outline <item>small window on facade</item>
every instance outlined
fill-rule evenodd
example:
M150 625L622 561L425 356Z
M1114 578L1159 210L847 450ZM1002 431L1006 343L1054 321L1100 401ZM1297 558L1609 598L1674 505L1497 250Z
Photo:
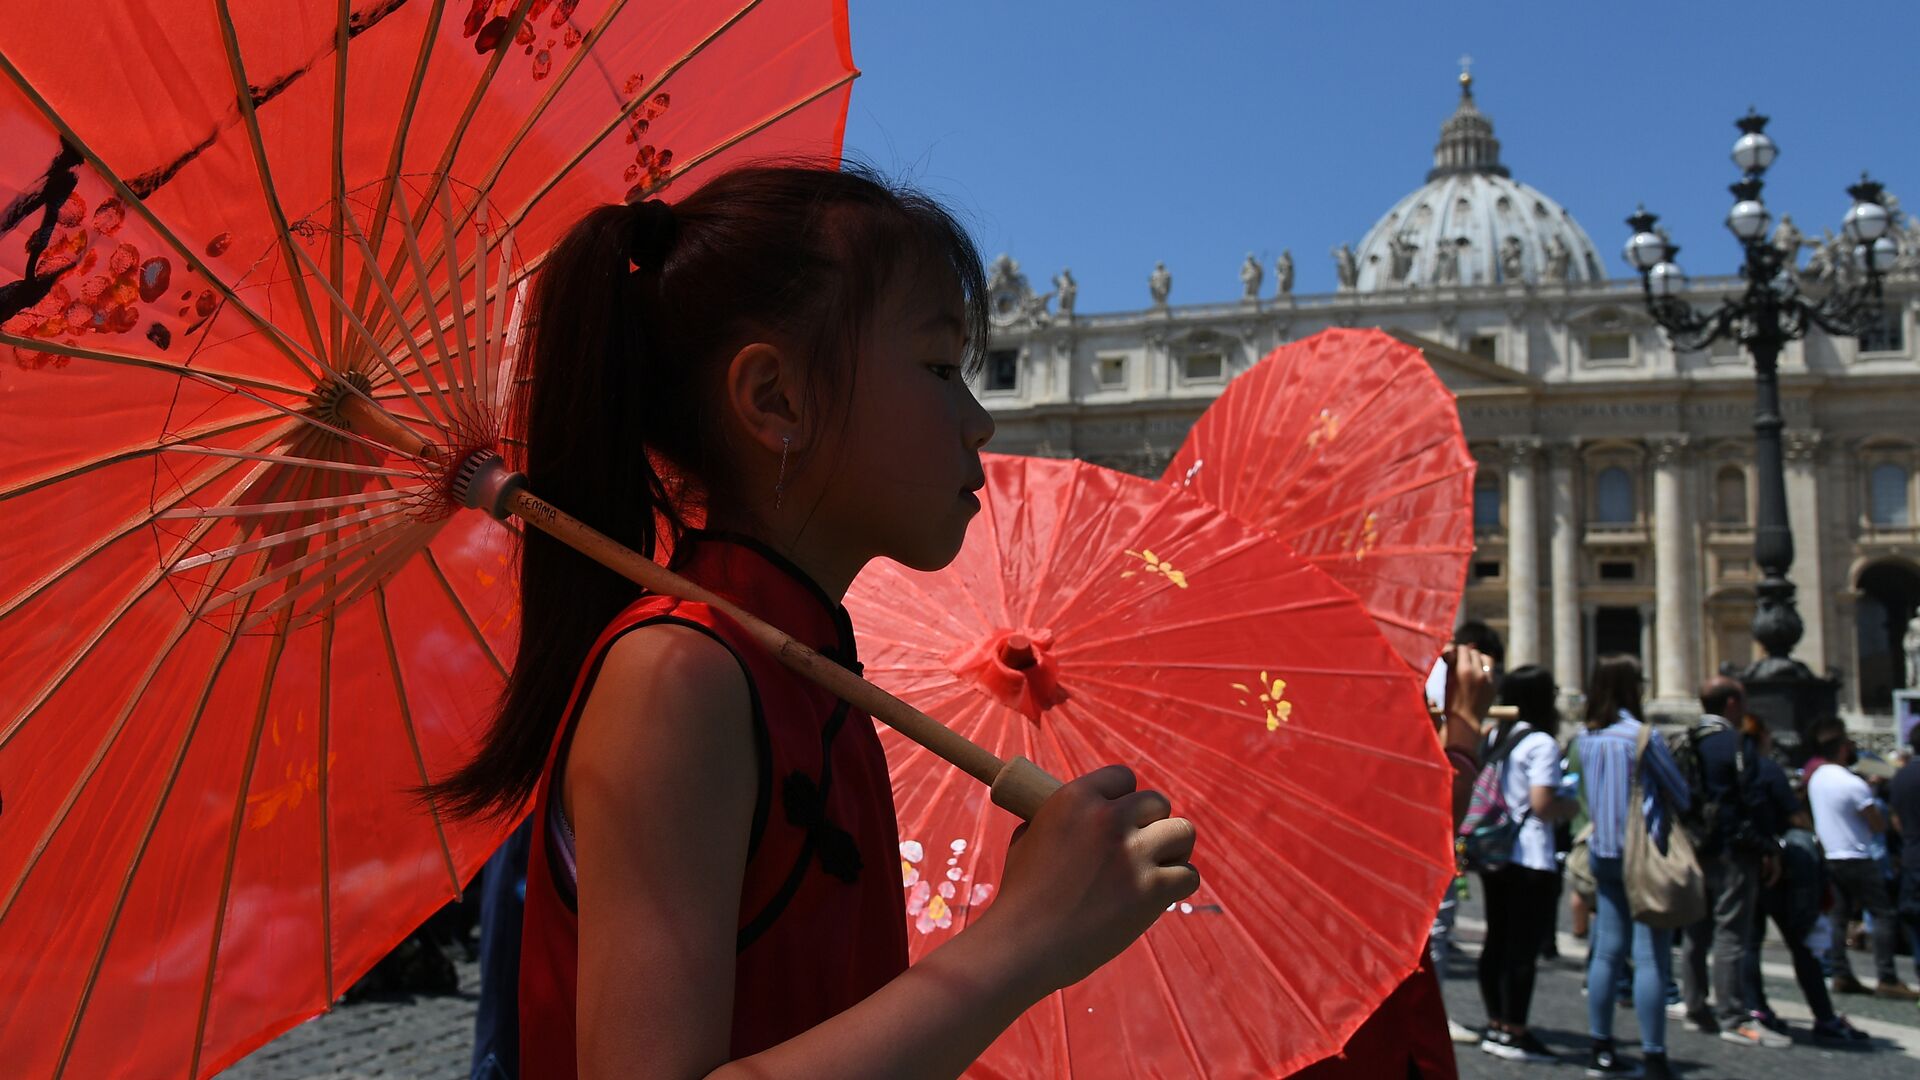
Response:
M1596 478L1595 501L1595 514L1597 522L1605 524L1632 524L1635 520L1633 480L1623 467L1611 466L1601 470Z
M1912 524L1911 510L1909 502L1909 475L1906 469L1897 464L1883 463L1873 467L1870 473L1870 521L1877 526L1902 526Z
M1476 561L1473 565L1473 574L1476 580L1494 579L1499 577L1501 572L1501 562L1496 560Z
M1195 353L1185 357L1182 362L1182 377L1188 381L1217 381L1222 378L1224 370L1224 359L1220 353Z
M1098 383L1100 387L1109 389L1123 387L1126 380L1126 357L1099 357L1097 368Z
M1882 352L1899 351L1903 349L1903 335L1902 318L1897 307L1887 306L1882 308L1879 318L1858 336L1858 345L1861 352Z
M1469 351L1471 355L1493 362L1498 362L1498 336L1489 334L1474 336L1469 344Z
M987 357L985 389L989 391L1011 391L1017 388L1019 351L1011 349L992 350Z
M1715 498L1715 521L1724 524L1744 524L1748 522L1746 480L1744 471L1734 466L1727 466L1720 469L1716 475Z
M1631 358L1631 336L1624 333L1597 333L1590 336L1588 349L1589 359L1595 361L1625 361Z
M1612 581L1633 581L1636 576L1636 564L1630 561L1603 561L1598 564L1598 575L1601 580Z
M1501 494L1497 480L1491 483L1477 484L1474 493L1474 525L1477 530L1498 530L1501 523Z
M1751 571L1751 561L1746 558L1726 558L1721 561L1721 571L1723 577L1744 577L1749 575Z

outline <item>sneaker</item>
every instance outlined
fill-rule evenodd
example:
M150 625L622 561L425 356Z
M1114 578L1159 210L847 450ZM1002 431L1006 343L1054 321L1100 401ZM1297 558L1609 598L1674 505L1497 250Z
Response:
M1812 1034L1816 1042L1837 1043L1851 1043L1868 1041L1870 1036L1851 1025L1844 1016L1837 1015L1829 1019L1818 1021L1814 1024Z
M1688 1016L1688 1009L1684 1002L1668 1003L1665 1008L1666 1016L1672 1020L1685 1020Z
M1841 973L1832 977L1831 988L1834 993L1843 994L1865 994L1870 992L1868 988L1850 973Z
M1613 1078L1638 1078L1644 1075L1642 1068L1637 1064L1619 1057L1610 1040L1595 1040L1591 1049L1585 1075L1596 1080L1609 1080Z
M1886 999L1906 1001L1920 1001L1920 992L1896 980L1891 981L1881 980L1874 989L1875 996Z
M1704 1007L1698 1010L1686 1010L1683 1005L1681 1019L1692 1025L1699 1034L1710 1036L1720 1033L1720 1026L1712 1010Z
M1559 1059L1557 1054L1538 1040L1531 1032L1523 1032L1517 1035L1509 1033L1503 1051L1496 1055L1512 1061L1543 1063L1556 1063Z
M1448 1024L1451 1041L1458 1044L1473 1044L1481 1041L1482 1035L1470 1028L1449 1019Z
M1648 1052L1644 1054L1643 1075L1646 1080L1671 1080L1673 1074L1669 1068L1666 1052Z
M1507 1031L1489 1026L1479 1043L1479 1050L1494 1056L1505 1058L1511 1046L1512 1035Z
M1791 1026L1770 1009L1752 1009L1749 1014L1752 1021L1771 1031L1783 1036L1790 1036Z
M1784 1049L1792 1046L1792 1039L1768 1030L1755 1022L1749 1021L1730 1028L1722 1030L1718 1035L1722 1040L1738 1044L1769 1049Z

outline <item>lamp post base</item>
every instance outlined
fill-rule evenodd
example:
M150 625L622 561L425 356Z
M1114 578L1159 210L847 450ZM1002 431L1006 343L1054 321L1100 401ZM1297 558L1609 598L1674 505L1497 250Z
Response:
M1777 746L1798 761L1810 748L1810 729L1821 720L1837 718L1840 680L1836 677L1818 677L1804 664L1789 657L1766 657L1753 664L1740 678L1745 689L1748 711L1766 724Z

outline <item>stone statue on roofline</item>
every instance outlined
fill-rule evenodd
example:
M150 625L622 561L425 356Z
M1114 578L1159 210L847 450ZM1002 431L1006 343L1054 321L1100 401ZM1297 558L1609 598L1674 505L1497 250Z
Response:
M1293 290L1295 269L1294 262L1289 249L1283 249L1275 264L1275 273L1277 286L1276 296L1289 296Z
M1154 306L1165 306L1170 295L1171 283L1171 275L1163 262L1157 262L1156 267L1149 279L1149 287Z
M1519 237L1510 235L1502 240L1499 251L1500 266L1503 280L1509 282L1517 282L1523 279L1524 243Z
M1072 315L1077 297L1077 284L1069 268L1063 268L1061 272L1052 279L1057 298L1056 302L1057 310L1060 316L1067 317Z
M1257 300L1264 277L1264 271L1252 252L1248 252L1240 271L1240 279L1243 285L1243 298L1247 300Z
M1408 282L1418 247L1404 234L1396 234L1389 239L1390 254L1389 279L1394 284L1404 284Z
M1557 233L1552 233L1545 246L1545 280L1553 282L1563 282L1568 281L1572 256L1570 248L1563 237Z
M1336 274L1340 291L1349 291L1357 287L1358 271L1357 259L1350 244L1343 244L1331 250L1336 266Z
M1906 671L1906 688L1920 690L1920 614L1917 614L1907 625L1902 644L1905 657Z

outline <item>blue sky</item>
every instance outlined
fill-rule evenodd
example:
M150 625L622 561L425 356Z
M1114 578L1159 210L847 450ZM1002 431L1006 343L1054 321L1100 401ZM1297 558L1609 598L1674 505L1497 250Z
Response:
M1837 226L1848 202L1844 189L1866 168L1920 213L1920 73L1920 3L1867 0L1842 6L1767 0L1377 2L849 0L855 59L863 73L853 92L846 142L851 152L942 197L966 218L987 257L1010 252L1040 291L1064 264L1074 269L1082 312L1144 308L1153 262L1167 261L1176 304L1237 298L1239 263L1250 249L1268 266L1283 247L1297 260L1297 293L1332 290L1331 246L1358 239L1394 201L1423 182L1440 125L1455 107L1460 56L1472 55L1477 103L1491 118L1513 176L1560 200L1586 228L1617 276L1625 218L1641 200L1671 227L1689 274L1731 273L1739 253L1722 223L1737 174L1727 155L1748 104L1768 115L1782 154L1769 173L1765 201L1811 235Z

